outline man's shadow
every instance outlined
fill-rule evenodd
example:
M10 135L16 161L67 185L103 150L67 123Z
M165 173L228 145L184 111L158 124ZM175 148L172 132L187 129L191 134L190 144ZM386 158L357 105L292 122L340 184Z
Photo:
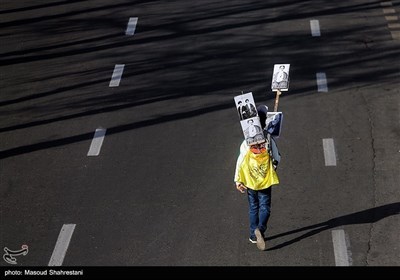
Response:
M340 226L353 224L374 223L384 218L394 215L400 214L400 202L397 202L381 206L350 214L331 219L327 221L320 223L304 227L290 231L282 233L266 238L267 241L284 236L304 231L308 231L300 236L293 239L272 247L267 250L268 251L279 249L297 242L303 239L319 233L325 230L328 230Z

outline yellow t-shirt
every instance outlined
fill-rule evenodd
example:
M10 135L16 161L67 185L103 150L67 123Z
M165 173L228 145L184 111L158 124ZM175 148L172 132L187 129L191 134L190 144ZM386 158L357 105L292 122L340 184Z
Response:
M277 174L273 166L268 151L260 154L255 154L248 148L241 147L241 156L239 156L236 169L234 181L236 182L240 182L247 187L254 190L259 190L267 188L273 185L279 184L279 179Z

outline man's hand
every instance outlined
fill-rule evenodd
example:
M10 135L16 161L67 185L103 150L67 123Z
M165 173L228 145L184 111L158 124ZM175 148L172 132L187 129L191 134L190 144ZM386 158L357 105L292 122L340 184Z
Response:
M245 186L241 183L240 182L236 182L236 186L237 190L241 192L241 193L245 193L246 189L247 189L246 186Z

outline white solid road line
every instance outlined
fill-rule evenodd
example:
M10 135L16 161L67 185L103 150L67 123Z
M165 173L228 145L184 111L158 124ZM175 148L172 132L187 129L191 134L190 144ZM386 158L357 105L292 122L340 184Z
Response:
M335 262L336 266L350 266L351 264L351 260L348 253L348 249L346 243L345 233L344 230L332 230L332 238L334 250Z
M135 32L136 27L138 19L137 17L130 17L125 34L129 36L133 36Z
M316 73L317 84L318 88L318 92L328 92L328 87L327 83L326 74L323 72L318 72L320 73Z
M94 136L89 149L87 156L98 156L100 152L103 141L106 133L106 129L102 128L97 128L95 132Z
M64 224L60 232L53 252L49 262L48 266L61 266L63 262L65 256L73 233L76 225L74 224Z
M313 37L317 37L321 36L319 22L319 20L310 20L310 23L311 33Z
M118 87L120 83L122 76L125 64L116 64L110 81L109 86L110 87Z
M325 160L325 166L336 166L336 156L335 152L334 141L332 138L327 138L329 139L322 139L323 143L324 156Z

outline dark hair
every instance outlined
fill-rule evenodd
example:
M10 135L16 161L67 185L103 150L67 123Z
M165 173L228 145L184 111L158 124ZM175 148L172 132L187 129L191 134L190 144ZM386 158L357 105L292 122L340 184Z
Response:
M265 123L267 116L266 114L268 110L268 109L269 108L264 105L259 105L257 108L258 116L259 116L262 129L266 128L265 127Z

